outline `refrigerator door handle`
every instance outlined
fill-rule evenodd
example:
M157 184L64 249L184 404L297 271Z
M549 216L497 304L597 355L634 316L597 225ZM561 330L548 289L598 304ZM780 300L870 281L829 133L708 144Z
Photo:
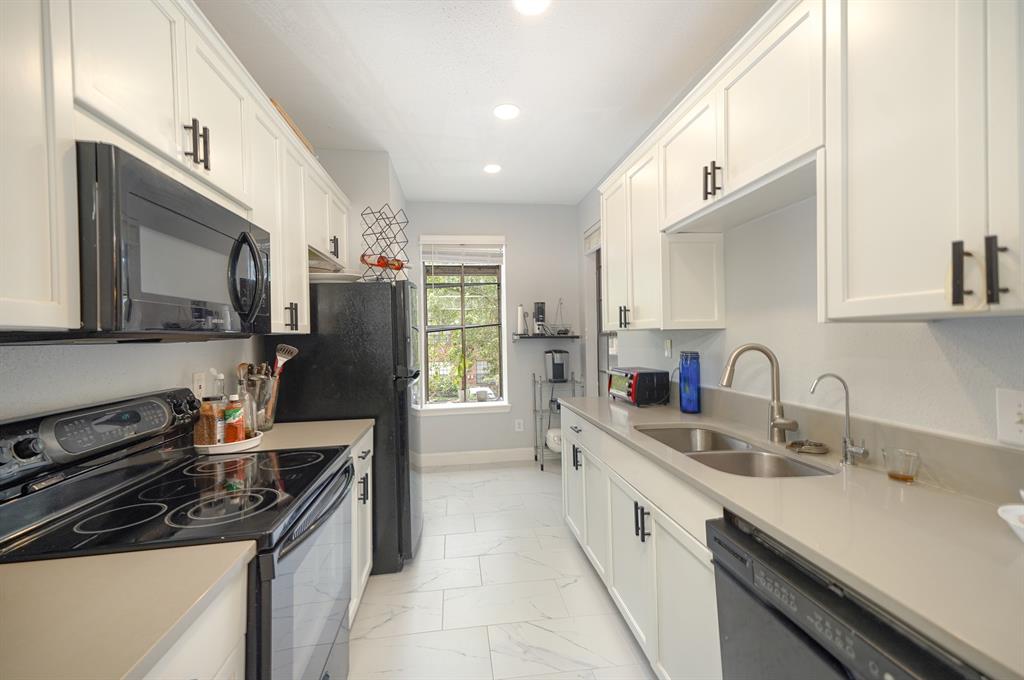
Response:
M421 371L417 369L412 374L404 376L396 376L394 380L396 381L405 380L411 382L413 382L419 379Z

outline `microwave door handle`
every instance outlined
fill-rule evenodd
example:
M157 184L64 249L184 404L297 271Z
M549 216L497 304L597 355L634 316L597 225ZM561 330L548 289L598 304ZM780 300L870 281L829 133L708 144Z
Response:
M246 321L252 324L258 313L265 296L265 286L267 277L262 257L258 245L249 232L243 232L242 236L250 250L253 261L256 271L255 289L251 306L246 316Z
M227 274L228 290L233 309L240 315L244 316L247 312L241 308L241 304L240 293L237 281L237 271L238 261L241 254L241 249L244 243L244 238L249 234L244 231L234 243L229 255L229 261Z

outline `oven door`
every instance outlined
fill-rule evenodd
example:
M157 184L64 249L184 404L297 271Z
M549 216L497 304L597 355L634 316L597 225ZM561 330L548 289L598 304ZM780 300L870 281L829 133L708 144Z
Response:
M348 613L351 596L352 538L352 515L350 493L354 472L349 462L330 482L283 541L277 551L273 577L269 584L269 612L262 613L263 637L269 644L269 660L264 653L262 661L270 663L261 670L258 677L279 680L320 679L343 680L347 677L348 659Z

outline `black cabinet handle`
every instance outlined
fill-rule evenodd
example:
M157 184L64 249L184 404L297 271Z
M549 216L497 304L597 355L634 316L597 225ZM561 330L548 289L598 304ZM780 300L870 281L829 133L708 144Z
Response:
M568 428L573 432L577 434L578 434L582 433L582 429L577 426L573 425Z
M191 125L185 125L183 128L191 133L191 140L192 146L190 151L186 150L184 156L192 158L194 164L199 164L200 160L198 151L200 143L199 139L200 135L199 126L199 122L197 118L191 118Z
M634 528L635 536L640 536L640 520L639 516L640 512L640 507L638 502L634 500Z
M358 499L361 503L365 505L369 498L368 473L367 473L358 481L362 488Z
M298 307L297 303L293 302L288 304L285 308L288 314L289 320L285 325L291 330L298 331Z
M572 445L572 464L574 469L578 470L580 466L579 463L579 450L576 445Z
M366 450L365 450L359 454L359 459L361 460L365 460L371 454L372 450L373 449L368 449Z
M643 506L639 506L639 536L642 543L646 542L647 537L651 536L651 532L646 530L646 517L650 515L650 512L646 510Z
M340 249L339 244L339 238L336 236L332 236L330 240L331 246L331 255L338 258Z
M715 197L719 191L722 191L722 187L718 182L719 172L724 168L712 160L710 167L710 177L711 183L710 194Z
M952 304L956 306L960 306L964 304L964 296L974 294L974 290L964 289L965 281L965 257L969 257L974 255L970 251L966 251L962 240L952 241Z
M999 269L998 254L1001 252L1007 252L1008 248L1004 246L1000 247L998 244L998 236L994 235L989 235L985 237L985 258L986 280L986 299L989 304L1000 304L1000 294L1009 292L1008 288L1000 286L999 277Z
M623 327L628 328L631 322L629 321L628 316L631 310L627 307L623 307Z
M703 186L702 191L703 200L707 200L712 194L710 188L710 169L706 164L702 169Z
M203 146L203 158L202 162L204 169L209 170L211 166L210 155L210 131L208 127L203 126L201 135Z
M624 308L623 306L619 306L618 311L618 327L623 329Z

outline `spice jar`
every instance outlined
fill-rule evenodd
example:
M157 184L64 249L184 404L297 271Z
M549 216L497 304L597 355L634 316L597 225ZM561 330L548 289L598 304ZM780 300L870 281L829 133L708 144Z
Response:
M201 406L198 420L194 429L194 443L198 445L207 446L219 444L224 442L224 403L222 397L204 397Z
M240 399L238 394L231 394L224 410L224 416L223 420L224 426L224 443L230 443L242 441L246 439L246 430L243 403Z

